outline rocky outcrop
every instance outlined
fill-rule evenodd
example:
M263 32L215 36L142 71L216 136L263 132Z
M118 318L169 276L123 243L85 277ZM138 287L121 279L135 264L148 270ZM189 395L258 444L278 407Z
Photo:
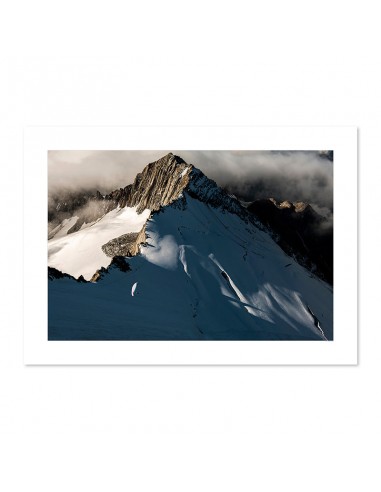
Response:
M145 225L140 232L136 233L128 233L120 236L109 241L104 245L102 247L103 252L109 257L124 256L135 256L139 251L139 245L146 242Z
M148 164L142 173L138 174L133 184L128 190L127 206L137 207L138 214L147 208L154 212L170 204L183 208L185 206L184 193L213 207L217 208L246 217L248 214L237 199L222 189L212 180L208 178L198 169L191 164L188 164L180 157L170 153L157 161Z
M157 211L160 207L168 205L180 197L182 192L189 182L189 176L193 166L187 164L184 160L170 153L157 161L147 165L142 172L138 174L130 190L130 196L128 200L128 206L133 207L137 207L137 212L140 213L148 208L152 211Z
M118 270L125 273L131 270L130 266L123 256L115 256L112 260L109 266L106 268L103 267L96 271L90 280L90 282L96 282L103 278L107 275L113 270Z
M48 280L51 281L59 279L63 279L65 278L70 279L74 281L82 283L86 283L87 282L82 275L78 277L78 279L68 274L64 273L57 269L52 267L48 267Z
M142 213L146 208L154 212L178 199L189 181L189 175L194 166L188 165L182 158L170 153L160 159L147 165L142 172L137 175L133 183L110 193L104 196L103 201L104 202L103 209L105 213L117 207L136 207L137 213Z
M193 167L190 177L189 183L186 189L189 195L215 208L220 208L224 211L227 211L238 215L242 218L247 219L247 212L235 196L229 194L221 188L212 180L208 178L198 169Z

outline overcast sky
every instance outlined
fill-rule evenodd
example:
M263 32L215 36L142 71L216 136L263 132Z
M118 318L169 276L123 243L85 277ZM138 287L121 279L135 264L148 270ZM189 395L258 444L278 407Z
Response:
M108 192L132 183L135 177L147 164L156 160L169 152L179 155L187 162L195 165L221 186L228 187L230 191L245 199L251 200L264 197L274 197L278 199L301 200L308 201L318 207L331 209L333 200L333 162L314 151L181 151L173 149L154 151L49 151L48 158L49 180L49 194L61 189L98 189L102 192Z

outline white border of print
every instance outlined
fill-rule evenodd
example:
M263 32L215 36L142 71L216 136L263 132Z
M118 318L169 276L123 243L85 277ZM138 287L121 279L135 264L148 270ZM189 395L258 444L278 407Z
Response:
M352 127L29 127L24 131L24 364L198 364L203 365L216 364L248 365L273 364L357 364L357 129ZM54 149L58 150L158 150L162 149L207 150L301 150L334 149L334 204L335 230L334 253L334 341L284 341L84 341L47 341L47 297L46 228L47 206L47 152Z

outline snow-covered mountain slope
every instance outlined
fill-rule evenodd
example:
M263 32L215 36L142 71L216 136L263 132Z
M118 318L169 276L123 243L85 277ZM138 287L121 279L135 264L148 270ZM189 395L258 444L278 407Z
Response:
M178 156L169 153L158 160L147 165L136 177L133 183L104 195L96 190L88 191L68 192L64 189L59 193L56 189L53 195L49 195L48 220L48 238L52 239L60 235L73 233L87 226L96 222L109 212L117 208L134 207L138 214L147 209L154 211L169 204L178 198L182 191L189 184L189 174L194 168ZM70 227L64 227L70 218ZM75 215L76 220L72 220Z
M128 254L136 254L138 244L131 244L136 240L143 243L146 235L140 234L138 238L127 237L131 233L137 233L141 231L150 213L181 199L184 191L201 201L239 215L246 220L249 215L235 198L231 197L198 169L187 163L180 157L170 153L156 161L149 164L136 176L134 183L104 196L97 192L83 197L75 195L74 204L70 203L67 198L65 204L67 214L71 209L73 216L69 218L65 215L65 219L58 225L50 229L48 247L48 265L76 277L81 275L89 281L98 268L109 266L113 255ZM80 208L74 207L77 202Z
M78 231L67 235L67 230L73 223L73 219L65 219L64 225L54 238L48 241L48 265L75 277L83 276L86 280L90 280L95 272L102 267L107 267L113 259L107 255L101 248L110 240L125 234L135 232L140 232L150 214L150 210L146 209L140 214L136 213L136 208L126 207L124 208L116 208L106 214L95 223L85 225Z
M114 263L96 283L80 283L66 277L49 281L49 339L126 340L331 340L333 336L333 295L330 286L314 276L284 253L266 232L259 230L244 214L233 199L216 189L210 180L206 181L195 171L203 183L201 187L192 182L192 170L189 175L190 183L173 203L159 209L146 223L146 245L140 247L141 254L127 259L130 269L122 272ZM57 250L51 252L51 259L62 257L65 250L76 273L83 273L82 263L97 242L97 248L104 244L106 236L120 234L112 227L115 220L125 211L120 208L86 230L59 239L55 243ZM88 263L87 278L94 272ZM133 284L137 284L135 292L131 296ZM71 236L76 240L71 245Z
M57 226L53 229L51 231L49 235L50 237L54 237L56 239L63 237L67 235L69 230L72 228L77 221L78 220L78 216L74 216L67 219L63 219L63 221Z

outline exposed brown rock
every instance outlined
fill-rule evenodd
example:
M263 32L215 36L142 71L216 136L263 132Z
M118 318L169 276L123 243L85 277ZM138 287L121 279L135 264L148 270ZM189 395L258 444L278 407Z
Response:
M146 242L145 226L144 225L140 232L136 233L128 233L120 236L109 241L104 245L102 247L103 252L109 257L122 256L134 256L139 253L139 248L140 244Z
M170 153L155 162L148 164L141 173L138 174L131 188L131 193L128 202L128 206L132 207L136 207L139 214L148 208L152 211L157 211L161 206L165 206L179 198L182 192L189 182L189 175L193 167L189 165L179 157Z
M290 201L286 200L282 202L277 206L282 209L285 208L289 209L293 208L293 204Z

